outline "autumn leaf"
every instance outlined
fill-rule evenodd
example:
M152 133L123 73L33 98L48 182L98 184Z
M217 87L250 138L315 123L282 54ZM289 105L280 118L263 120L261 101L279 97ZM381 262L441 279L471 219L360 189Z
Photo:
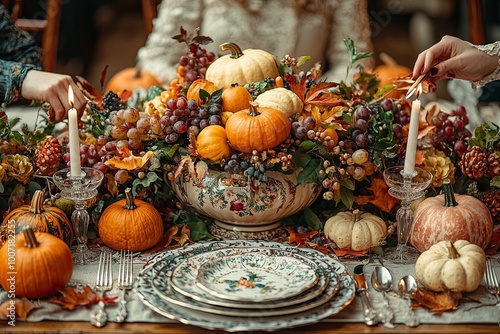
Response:
M372 179L371 185L368 189L373 195L364 195L356 196L355 202L360 205L366 205L367 203L371 203L376 206L383 211L390 213L394 207L396 203L396 199L389 194L388 191L389 188L385 182L381 177Z
M485 253L488 255L493 255L497 253L500 248L500 227L493 231L493 233L489 243L486 249L485 248Z
M120 157L116 156L104 162L108 167L116 169L130 170L134 170L143 167L154 154L154 151L148 151L142 156L136 156L132 155L125 157Z
M148 253L152 253L163 250L169 246L177 233L178 233L179 228L175 225L171 225L167 230L162 237L158 243L150 249L149 248Z
M308 229L308 233L303 233L297 232L293 229L289 227L286 227L286 229L289 234L288 239L287 237L287 242L291 244L295 244L299 246L299 247L303 247L306 246L308 241L319 232L314 230Z
M60 305L64 308L69 310L73 310L77 306L85 306L95 304L102 300L105 304L106 303L114 302L118 297L106 297L102 298L97 295L89 286L85 286L82 291L76 291L75 288L69 287L59 290L60 296L56 296L49 299L48 301L52 303Z
M367 250L363 251L356 251L351 249L347 249L339 248L338 249L334 249L334 253L339 257L362 257L367 256Z
M445 311L455 310L457 308L462 295L460 292L456 292L448 291L439 293L430 291L420 286L419 289L413 293L413 295L417 303L421 306L429 309L433 312L439 314L443 313Z
M185 224L182 228L179 235L174 235L173 239L177 241L181 247L182 246L187 242L190 241L190 230L187 224Z
M113 175L114 174L107 173L105 174L106 182L106 187L109 192L112 196L118 196L118 194L119 192L117 183Z
M5 319L11 319L12 314L11 311L13 307L15 310L15 317L23 320L27 320L28 315L34 310L41 307L36 305L26 298L19 299L18 297L14 299L9 299L3 303L0 307L0 318Z

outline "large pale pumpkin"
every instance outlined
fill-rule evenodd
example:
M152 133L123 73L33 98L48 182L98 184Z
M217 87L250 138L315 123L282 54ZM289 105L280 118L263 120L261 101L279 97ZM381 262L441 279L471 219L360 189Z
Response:
M230 156L232 151L228 143L225 129L219 125L209 125L202 130L198 135L196 142L197 147L196 148L199 155L203 158L207 159L218 162L222 157L226 158Z
M98 225L98 229L101 239L105 245L116 250L121 250L142 251L150 248L160 241L163 234L163 224L161 216L154 206L144 201L134 198L129 187L125 192L125 199L120 200L108 206L101 215Z
M261 152L277 146L287 139L290 134L291 128L291 123L288 117L279 111L271 108L259 108L256 103L252 101L250 109L237 112L232 115L226 122L226 133L229 141L232 147L241 152L250 153L255 150Z
M230 50L231 54L223 56L215 60L207 69L205 78L214 83L219 87L228 88L233 84L237 84L241 86L254 82L261 81L267 77L274 78L278 75L278 61L275 56L265 51L257 49L247 49L242 51L240 47L234 43L225 43L219 46L222 51Z
M290 116L301 113L303 109L303 103L299 96L291 90L284 88L276 88L267 91L261 94L256 98L255 102L257 102L260 107L274 108L284 113L285 115Z
M113 75L108 82L105 89L107 91L111 90L119 94L126 90L128 91L132 91L138 88L142 87L147 89L152 86L157 86L161 85L154 75L144 70L139 69L135 67L130 67L122 70Z
M410 243L417 249L422 252L428 249L433 245L441 241L448 240L454 242L458 240L466 240L479 246L484 249L488 244L491 238L493 231L493 221L490 213L485 204L473 196L454 194L452 186L449 179L445 179L443 183L443 194L427 198L419 204L414 213L414 220L410 237Z
M60 289L64 288L71 278L73 271L73 265L70 248L60 239L47 233L41 232L34 232L30 225L26 225L20 234L4 243L0 251L0 284L6 291L15 293L16 298L42 298L47 297L55 293ZM14 276L15 280L10 279Z
M326 221L324 228L324 233L331 240L336 243L339 248L350 249L357 251L363 251L379 245L385 238L387 234L387 227L385 221L379 217L369 213L363 213L357 210L341 212L330 218Z
M416 275L418 280L423 286L432 291L439 292L443 291L470 292L475 290L481 283L486 267L486 257L484 252L480 247L465 240L459 240L454 243L450 241L442 241L434 245L420 255L416 263Z
M37 190L32 197L31 204L22 206L11 211L4 219L2 223L2 227L5 227L11 224L15 224L15 234L19 234L25 225L29 225L37 232L46 232L55 236L64 241L69 246L71 246L73 239L73 229L70 220L62 210L53 206L44 206L44 200L43 191Z

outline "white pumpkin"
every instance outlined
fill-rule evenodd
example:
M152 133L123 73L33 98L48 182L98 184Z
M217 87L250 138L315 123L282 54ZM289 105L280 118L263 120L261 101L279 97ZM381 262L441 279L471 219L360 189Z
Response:
M362 213L356 209L351 212L347 211L338 213L326 221L324 228L324 233L331 240L336 243L339 248L350 249L357 251L363 251L379 245L385 238L387 234L387 226L384 220L377 216L370 213Z
M255 102L261 107L272 108L280 111L286 115L291 116L298 113L301 113L303 109L303 103L299 96L291 90L284 88L276 88L266 91L256 97Z
M417 279L423 286L432 291L439 292L443 291L468 292L474 291L481 283L486 267L486 257L482 248L465 240L459 240L454 243L450 241L442 241L435 244L421 254L417 260L416 265L416 273Z

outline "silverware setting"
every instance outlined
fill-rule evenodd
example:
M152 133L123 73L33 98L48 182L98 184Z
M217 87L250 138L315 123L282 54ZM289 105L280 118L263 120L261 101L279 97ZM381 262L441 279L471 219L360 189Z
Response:
M415 327L419 325L420 321L413 309L411 301L413 297L413 293L418 289L417 283L414 277L410 275L402 277L398 283L398 291L400 296L408 301L408 311L405 320L404 324L409 327Z
M493 260L491 259L487 259L486 267L486 271L483 278L484 278L485 286L488 292L496 297L496 306L498 307L500 304L500 288L496 274L493 265ZM497 321L500 327L500 313L497 319Z
M379 321L377 313L374 308L370 300L368 291L368 287L365 279L363 269L364 271L364 265L360 264L362 265L357 265L354 269L354 274L353 276L355 280L356 286L356 294L360 296L363 307L364 323L370 326L377 325Z
M134 279L133 274L133 254L130 250L124 251L122 250L120 253L120 259L118 277L118 287L121 293L116 317L116 321L120 323L124 322L128 315L126 307L127 303L126 294L127 290L132 289Z
M371 282L373 287L379 292L381 292L383 299L383 305L381 310L378 315L380 319L386 327L390 328L394 328L394 313L390 306L389 301L387 297L387 292L392 291L392 276L390 272L386 267L382 266L376 266L371 276Z
M108 319L108 315L105 310L105 304L103 300L104 296L106 292L112 289L113 282L112 271L112 254L107 252L101 252L100 257L98 270L97 275L95 288L98 293L100 292L100 300L98 304L98 310L91 314L90 320L91 324L97 327L102 327L106 324Z

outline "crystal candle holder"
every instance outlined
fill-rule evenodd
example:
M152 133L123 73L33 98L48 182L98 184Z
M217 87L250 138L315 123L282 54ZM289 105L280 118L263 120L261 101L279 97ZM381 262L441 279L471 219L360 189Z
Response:
M389 194L397 199L401 200L401 205L396 214L397 230L398 244L395 250L389 250L386 254L386 259L399 263L410 263L414 262L419 254L417 250L407 247L407 243L413 222L413 212L410 207L411 202L425 195L425 190L429 185L432 179L432 174L424 169L416 167L412 175L404 174L403 166L396 166L385 169L383 173L384 179L389 188Z
M72 176L70 170L66 168L58 171L53 175L53 179L56 185L61 191L61 196L66 199L71 200L75 203L71 219L75 235L78 245L76 250L73 254L73 260L75 264L85 264L93 260L98 256L98 252L92 252L87 245L88 236L87 235L90 218L88 213L85 209L85 201L94 198L97 194L97 189L103 180L104 174L99 170L83 166L81 176Z

